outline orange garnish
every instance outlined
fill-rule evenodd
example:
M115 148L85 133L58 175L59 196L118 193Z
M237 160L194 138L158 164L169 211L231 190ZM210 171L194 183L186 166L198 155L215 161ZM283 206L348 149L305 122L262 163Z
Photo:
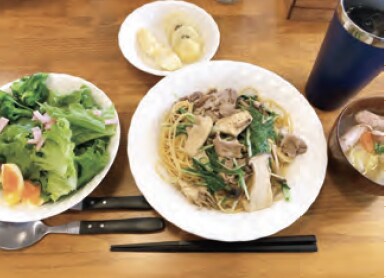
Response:
M22 198L23 202L28 202L35 205L40 205L42 201L40 197L41 191L41 187L38 185L33 184L31 181L25 181L24 184L24 189L22 194Z
M360 142L363 147L367 152L372 153L374 150L374 144L372 136L372 133L369 131L367 131L363 133L360 138Z

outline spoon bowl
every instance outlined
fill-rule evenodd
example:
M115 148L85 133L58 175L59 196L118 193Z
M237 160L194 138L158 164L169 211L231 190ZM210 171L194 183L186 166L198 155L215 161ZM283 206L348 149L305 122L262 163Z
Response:
M7 250L16 250L28 247L34 244L42 239L46 235L49 233L62 233L67 231L72 234L76 234L77 230L79 234L79 224L77 229L76 226L76 221L62 226L52 227L46 226L43 222L39 221L33 222L16 223L6 222L0 222L0 249Z

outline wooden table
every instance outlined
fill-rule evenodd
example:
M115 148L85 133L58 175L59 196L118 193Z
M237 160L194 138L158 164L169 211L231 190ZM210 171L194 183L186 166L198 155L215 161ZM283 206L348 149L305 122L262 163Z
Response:
M381 277L383 270L383 198L364 195L337 184L328 173L320 195L309 211L294 224L280 233L281 235L302 234L316 234L319 241L319 252L312 254L146 254L109 253L109 245L137 242L188 239L192 237L169 223L164 233L149 235L117 235L83 236L51 235L32 248L16 252L0 252L0 277L123 277L331 277ZM129 169L126 152L126 136L132 115L139 101L160 78L146 74L132 67L122 56L117 45L117 36L120 24L129 13L147 1L97 0L64 0L60 1L44 0L0 0L0 85L22 76L39 71L67 73L82 77L94 83L106 92L115 103L122 121L122 140L118 156L110 174L92 195L125 195L138 193ZM240 60L259 65L277 73L292 83L302 92L327 27L328 21L285 21L286 10L281 1L240 0L236 5L222 5L213 0L196 0L195 2L213 15L219 26L222 36L220 48L215 58L222 59ZM69 212L47 220L47 224L61 224L71 220L90 219L113 219L156 214L152 212L121 212ZM362 91L359 96L383 94L383 74ZM325 113L318 111L327 135L339 111Z

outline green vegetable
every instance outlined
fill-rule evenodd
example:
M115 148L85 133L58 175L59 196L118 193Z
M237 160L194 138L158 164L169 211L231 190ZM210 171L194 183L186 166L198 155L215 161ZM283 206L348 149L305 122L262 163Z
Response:
M197 176L203 179L204 183L207 187L209 191L213 193L220 190L227 188L227 185L223 179L214 172L207 169L206 165L202 163L196 159L193 159L193 162L194 168L190 168L183 170L183 171L192 175Z
M209 159L209 165L213 170L215 172L219 174L219 173L223 173L227 175L236 175L238 179L238 183L239 185L244 191L246 198L249 199L249 195L246 184L245 183L245 173L243 169L237 163L236 159L233 160L233 165L234 163L235 168L231 169L228 168L224 165L218 160L218 157L214 149L215 148L210 148L206 150L206 153Z
M235 166L237 170L238 167L237 173L238 171L237 177L238 175L238 181L239 185L244 191L245 197L246 195L247 200L250 200L250 198L246 183L245 182L245 175L244 171L239 168L238 164L236 159L233 159L234 166Z
M384 154L384 145L379 143L375 143L374 148L376 154Z
M43 187L44 192L49 196L51 200L56 201L61 197L68 194L77 188L77 174L74 161L74 150L75 144L71 142L72 133L70 127L70 123L64 118L59 118L56 123L52 128L44 133L45 143L34 159L34 163L43 171L47 172L47 183Z
M75 162L77 166L78 176L78 186L82 186L89 182L92 178L100 172L108 164L109 160L109 155L107 151L107 143L105 140L97 139L88 144L78 147L77 147L75 151L77 154L75 158Z
M77 145L85 143L95 139L110 137L114 135L116 131L116 125L105 125L104 120L111 119L115 117L115 110L113 106L108 107L100 112L102 112L101 116L96 116L92 113L90 111L84 112L90 115L95 118L103 124L104 128L103 130L92 130L86 125L81 126L74 123L71 128L73 133L72 141Z
M32 116L32 111L29 109L21 105L10 95L2 91L0 91L0 116L8 119L12 122L17 120L23 117L31 118Z
M26 76L22 78L18 81L12 84L11 88L13 95L17 101L23 105L33 109L38 109L39 103L43 103L47 100L49 95L49 91L46 85L46 81L49 75L45 73L38 73L30 76Z
M220 175L221 172L227 175L236 175L239 181L239 185L244 191L248 199L249 196L245 182L245 173L242 168L238 166L235 159L234 162L235 168L229 169L219 161L217 155L214 150L213 146L205 150L208 157L209 161L208 163L203 163L196 159L193 159L194 168L185 169L184 171L188 173L203 178L204 184L208 187L209 191L213 193L220 190L229 190L229 186L228 186Z
M282 190L283 195L285 200L288 201L292 200L291 199L291 191L290 193L291 188L289 186L286 181L281 181L280 183Z
M48 102L51 106L60 107L67 106L71 104L77 103L82 105L85 109L99 108L99 107L94 100L91 94L91 90L88 86L84 85L79 89L79 90L75 91L70 94L63 95L59 95L51 94L52 95L49 100Z
M275 121L277 117L272 113L268 113L268 115L263 114L262 112L252 106L250 106L248 110L250 113L253 119L249 127L250 133L250 141L252 152L252 156L262 153L270 153L271 149L268 139L276 140L277 136L274 126Z
M111 137L115 134L116 130L116 126L114 125L110 125L106 126L104 130L102 132L92 131L91 131L86 128L80 127L75 125L71 127L73 133L72 136L72 140L77 146L93 140L102 138Z
M206 150L206 153L209 159L209 165L214 172L220 173L222 172L228 175L243 175L244 173L242 169L242 167L237 167L233 169L229 169L218 160L218 157L213 147Z
M182 134L188 135L187 134L187 128L192 126L194 124L186 123L180 123L182 124L178 124L176 130L176 137Z
M178 109L177 112L178 113L185 116L184 117L183 120L177 125L176 132L176 137L182 134L188 135L187 134L187 128L193 126L195 122L195 116L190 113L188 113L186 109L182 107Z
M0 151L1 163L12 163L18 165L22 173L25 178L29 178L35 174L36 170L36 165L33 164L33 158L35 155L35 150L34 146L27 144L27 142L31 133L31 128L33 125L32 121L27 122L21 122L9 125L0 133Z
M182 107L180 108L176 111L178 114L184 114L188 112L188 110L186 108Z
M95 131L97 132L101 132L105 131L105 126L103 118L93 115L92 112L84 109L83 106L77 103L73 103L66 107L60 108L51 106L47 104L42 104L42 110L46 111L51 117L56 119L60 118L64 118L68 120L70 124L75 126L82 127L87 130Z

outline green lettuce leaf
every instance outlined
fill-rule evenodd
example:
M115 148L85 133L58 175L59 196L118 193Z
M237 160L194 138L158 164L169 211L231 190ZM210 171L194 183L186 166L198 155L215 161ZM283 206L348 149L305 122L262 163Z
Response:
M75 144L71 142L72 133L70 128L70 124L65 118L58 118L56 124L52 126L52 128L44 133L45 143L34 159L34 163L47 173L47 182L42 185L43 192L50 197L51 200L56 201L61 197L67 195L77 187L77 174L74 161L74 150Z
M87 130L98 132L104 132L105 128L104 119L95 115L90 111L85 109L81 104L77 103L73 103L68 106L61 108L51 106L47 104L42 104L42 110L48 113L52 117L56 119L60 118L64 118L68 120L72 126L76 126L81 127Z
M8 119L12 122L13 122L23 117L27 118L31 118L32 116L32 110L29 109L20 104L10 95L5 92L1 91L0 92L0 116Z
M80 145L93 140L95 139L99 139L113 136L115 134L116 130L116 126L114 125L108 125L103 132L90 131L88 129L77 126L72 126L72 131L73 133L72 140L76 145Z
M91 90L88 86L84 85L79 88L81 89L75 91L70 94L65 95L61 95L51 94L50 98L49 98L48 102L51 106L60 107L68 106L68 105L77 103L78 104L82 105L83 108L88 109L96 108L99 109L99 105L95 102L94 98L92 97Z
M77 147L75 151L76 153L75 162L77 166L78 178L78 186L82 186L89 182L92 178L100 172L108 164L109 160L109 154L107 150L107 143L105 140L97 139L87 144Z
M43 103L48 99L49 95L49 90L46 85L46 81L49 75L45 73L37 73L30 76L23 77L18 81L12 84L11 88L13 95L17 101L23 105L36 110L39 108L39 103Z
M35 124L31 121L26 120L24 121L20 121L6 127L0 134L0 163L10 163L18 165L23 175L27 179L38 176L38 170L36 166L33 162L33 158L35 155L35 147L27 143L31 133L31 129Z
M42 110L46 111L51 117L56 118L66 118L70 123L73 134L72 141L77 145L82 144L91 140L107 137L110 137L114 135L116 131L116 125L105 125L105 120L113 118L115 115L115 111L112 106L102 111L102 116L97 116L92 113L92 110L86 110L81 104L77 103L73 103L66 107L54 107L47 104L42 104Z

